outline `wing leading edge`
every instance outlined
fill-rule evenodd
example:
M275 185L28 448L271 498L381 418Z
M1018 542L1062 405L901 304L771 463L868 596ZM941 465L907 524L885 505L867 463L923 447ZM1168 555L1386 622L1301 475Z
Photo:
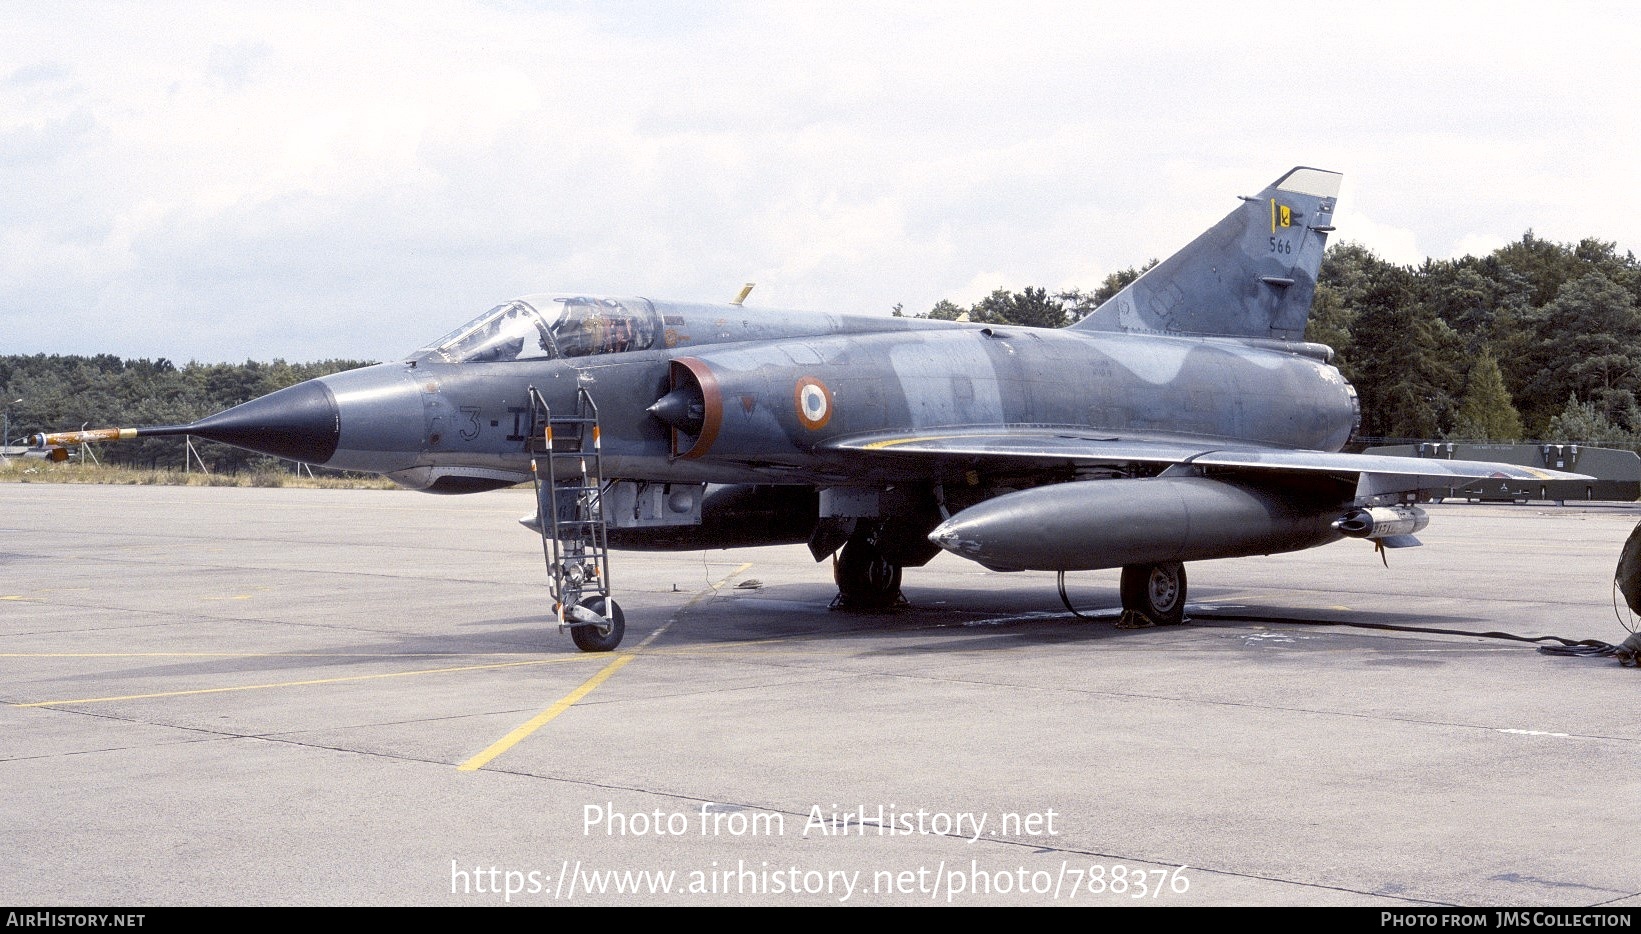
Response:
M1100 465L1133 463L1232 468L1279 473L1358 475L1365 494L1378 495L1399 491L1451 486L1453 481L1494 478L1518 480L1588 480L1586 475L1505 463L1281 449L1239 445L1215 445L1210 442L1111 434L1070 429L1034 428L955 429L911 434L878 433L833 440L825 446L833 450L871 456L906 458L920 457L942 463L1005 460L1020 466L1036 463L1070 463Z

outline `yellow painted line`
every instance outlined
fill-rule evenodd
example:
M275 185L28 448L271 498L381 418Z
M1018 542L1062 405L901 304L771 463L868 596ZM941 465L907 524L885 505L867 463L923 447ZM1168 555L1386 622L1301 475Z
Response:
M497 669L547 664L579 660L577 655L527 661L463 666L318 679L261 684L91 698L67 699L16 704L10 706L24 708L61 706L246 691L329 684L442 673Z
M603 669L567 695L478 754L458 766L458 771L468 772L478 770L519 743L584 698L620 669L636 658L638 653L646 649L676 620L676 616L643 639L632 651L619 656ZM716 594L729 580L751 568L753 563L747 561L717 582L708 585L710 590L695 594L684 606L685 610L711 594Z
M629 653L618 657L598 673L553 705L515 729L483 751L460 765L457 771L473 771L482 767L526 738L589 694L622 667L632 661L637 656Z
M929 436L898 438L868 443L862 447L868 450L879 450L905 444L931 441L946 440L957 436L945 435L943 436ZM971 435L970 437L991 437L994 435Z
M862 450L879 450L907 444L958 439L974 439L974 440L1017 437L1017 433L999 431L997 432L970 432L954 435L917 436L887 439L862 445Z
M750 561L742 564L723 578L716 582L708 585L714 594L726 585L729 581L754 566ZM686 609L706 596L706 591L698 594L685 604Z

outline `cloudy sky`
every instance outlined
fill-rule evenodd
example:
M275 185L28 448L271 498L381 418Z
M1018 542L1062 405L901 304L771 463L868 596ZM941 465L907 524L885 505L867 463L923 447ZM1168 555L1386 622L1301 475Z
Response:
M748 305L886 314L897 302L918 313L944 297L968 304L996 287L1093 288L1106 274L1170 252L1290 167L1301 163L1345 172L1336 233L1400 263L1489 251L1530 229L1557 241L1593 236L1641 250L1640 7L1629 3L923 3L765 2L41 3L0 3L0 353L106 353L187 360L397 358L508 296L554 290L727 302L745 280L759 283Z

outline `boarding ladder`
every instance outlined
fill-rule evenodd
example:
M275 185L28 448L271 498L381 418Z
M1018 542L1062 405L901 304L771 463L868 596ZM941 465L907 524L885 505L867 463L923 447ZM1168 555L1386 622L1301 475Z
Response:
M536 524L541 534L555 612L561 632L570 628L578 645L585 649L602 626L608 636L609 617L618 612L610 599L607 537L602 495L603 479L600 449L600 431L596 405L585 388L578 389L574 415L555 417L541 394L532 385L529 390L533 426L530 435L531 469L537 504Z

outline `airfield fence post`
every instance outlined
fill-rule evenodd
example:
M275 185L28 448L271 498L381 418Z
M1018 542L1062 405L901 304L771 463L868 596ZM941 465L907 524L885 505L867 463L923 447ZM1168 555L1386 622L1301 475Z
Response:
M84 465L86 457L90 457L91 462L100 466L100 461L89 443L82 441L79 446L81 457L80 463ZM81 431L84 432L89 424L89 422L82 422Z
M185 475L190 472L190 461L196 461L204 474L210 475L210 470L204 463L191 441L191 436L185 434Z

